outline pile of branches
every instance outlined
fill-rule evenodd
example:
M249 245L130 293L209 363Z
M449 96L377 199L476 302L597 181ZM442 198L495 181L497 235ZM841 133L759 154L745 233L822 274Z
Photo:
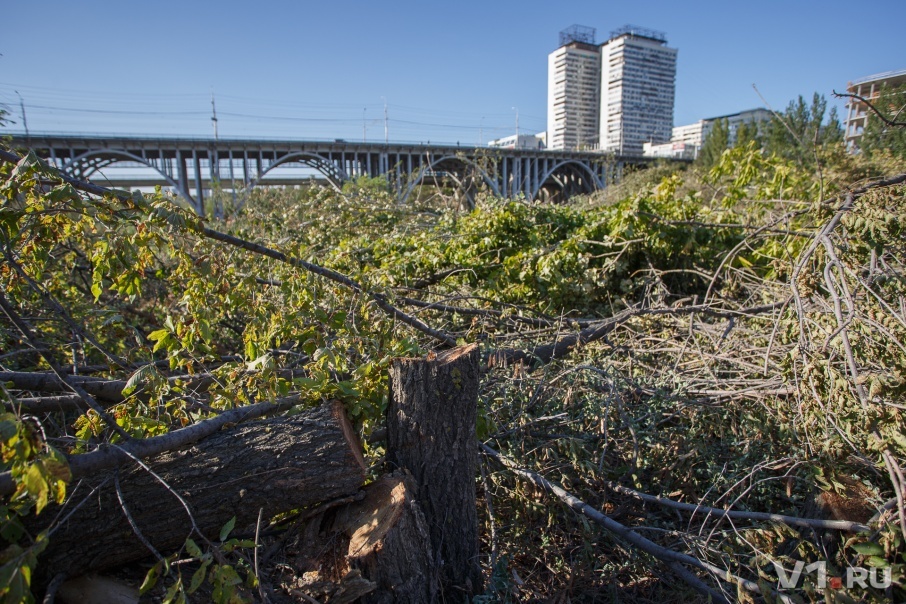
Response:
M735 244L710 267L689 267L683 273L703 285L690 295L672 292L676 275L650 264L640 277L645 284L633 302L622 298L609 316L557 313L477 295L455 276L470 269L455 266L381 283L378 271L338 270L311 257L312 251L293 242L262 244L240 222L217 229L162 197L124 194L60 176L35 157L0 151L3 171L0 380L5 397L3 490L7 525L21 527L21 520L51 504L78 505L68 486L189 445L237 423L341 400L374 461L382 455L379 436L389 357L449 348L470 338L480 340L487 372L482 386L481 447L490 462L481 482L486 498L489 593L532 591L514 570L535 569L544 582L558 579L549 563L529 560L526 531L545 514L565 524L575 520L538 501L547 492L608 531L604 548L629 547L634 565L652 555L693 589L718 601L734 598L736 589L786 598L773 585L780 568L795 560L834 560L837 565L892 565L897 586L906 528L902 389L906 383L906 309L902 289L904 175L842 190L835 197L769 203L756 224L731 224L654 216L670 228L731 230ZM4 568L6 595L24 589L53 524L38 536L12 531ZM644 249L647 242L629 239L612 243L615 264L628 249ZM610 574L629 584L638 577L625 564ZM653 195L672 195L676 184Z

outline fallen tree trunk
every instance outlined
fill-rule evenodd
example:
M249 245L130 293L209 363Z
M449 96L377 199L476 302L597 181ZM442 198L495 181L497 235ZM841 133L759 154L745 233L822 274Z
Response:
M254 523L261 508L265 517L356 493L364 481L365 466L360 447L339 401L296 416L251 422L218 432L187 448L165 453L146 463L166 486L146 469L132 466L129 470L120 469L118 479L124 505L120 504L114 480L107 480L91 498L81 501L92 488L103 482L105 475L86 479L88 488L81 486L64 514L77 505L82 505L59 526L49 527L57 513L50 508L37 518L31 518L27 528L35 533L52 527L49 547L40 557L35 585L42 586L57 572L75 576L91 570L102 570L147 557L150 553L126 518L127 509L143 538L158 551L168 552L180 547L193 532L193 523L208 539L216 539L220 528L235 515L237 528Z

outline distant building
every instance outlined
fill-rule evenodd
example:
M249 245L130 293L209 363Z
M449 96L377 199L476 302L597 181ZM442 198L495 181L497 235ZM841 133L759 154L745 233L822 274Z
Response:
M675 92L677 49L667 47L667 40L663 33L627 25L611 33L610 39L601 46L601 91L599 148L603 151L624 155L642 155L644 142L660 143L669 141L672 133Z
M700 148L718 120L726 120L729 132L728 143L731 147L736 142L740 126L744 124L754 124L759 128L759 133L763 133L764 125L771 119L772 114L769 110L762 108L757 108L730 114L703 119L692 124L674 127L672 131L671 143L688 145L694 149L693 157L697 157Z
M732 146L736 143L739 128L744 124L755 124L759 129L759 133L763 132L764 125L769 122L773 114L768 110L764 108L756 108L731 114L709 118L702 120L703 127L702 132L702 142L706 139L717 120L726 120L729 132L728 144Z
M704 119L697 122L683 126L675 126L672 130L671 142L675 142L693 145L700 148L703 142Z
M847 92L857 95L872 101L878 98L882 87L891 87L906 84L906 70L899 70L882 73L850 82L847 86ZM853 151L857 150L866 124L868 109L866 104L856 99L850 98L846 106L847 114L844 123L844 139L848 150Z
M576 25L560 32L560 47L548 56L547 140L549 149L567 149L572 150L597 148L599 127L600 49L595 43L595 29Z
M681 159L694 159L697 155L700 145L682 142L654 143L647 142L643 144L643 157Z
M527 149L544 149L545 147L542 135L520 134L518 136L514 134L509 136L489 141L487 147L494 148L499 148L512 149L516 148Z

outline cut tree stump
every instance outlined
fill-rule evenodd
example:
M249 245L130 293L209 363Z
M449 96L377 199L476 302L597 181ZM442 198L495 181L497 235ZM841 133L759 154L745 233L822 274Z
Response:
M344 531L350 538L347 553L347 560L351 569L359 570L363 577L375 583L375 589L361 600L366 604L420 604L436 602L438 594L438 580L426 521L415 496L416 487L412 476L384 476L367 487L365 499L344 507L337 515L334 526Z
M446 602L461 602L482 591L482 578L479 560L475 481L477 469L476 423L479 376L479 349L475 344L443 352L425 359L394 359L390 369L390 394L387 412L387 460L390 466L408 471L415 479L418 501L427 521L432 549L441 580L441 592Z
M237 528L254 524L261 508L265 517L354 494L364 483L365 468L361 447L339 402L333 402L295 416L248 422L214 434L185 449L166 453L145 462L169 486L165 486L147 471L135 465L118 470L123 500L139 531L164 556L178 548L192 535L188 513L174 493L179 494L189 507L198 529L210 539L216 541L221 527L235 515ZM109 479L95 494L85 499L91 489L110 477L109 473L70 486L71 500L61 516L80 506L63 524L55 528L46 551L39 557L38 573L33 583L40 588L57 572L73 577L89 571L100 571L147 557L151 554L132 530L117 496L114 479ZM35 535L57 516L57 510L47 509L37 518L32 517L27 527Z
M426 521L416 500L416 489L413 477L402 472L382 477L365 487L363 499L333 509L313 518L299 531L300 539L292 549L300 553L288 560L299 590L314 600L342 604L354 601L364 604L432 604L438 602L439 582Z

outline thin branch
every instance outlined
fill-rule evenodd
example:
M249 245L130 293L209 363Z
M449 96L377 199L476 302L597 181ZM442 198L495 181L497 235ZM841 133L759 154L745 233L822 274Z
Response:
M714 602L728 602L722 593L706 585L692 573L684 569L681 564L690 565L705 571L724 581L735 582L756 593L761 593L761 589L757 584L735 576L727 571L689 555L663 548L629 528L596 510L559 486L548 481L536 472L522 468L515 462L486 445L478 443L483 452L523 478L528 480L548 492L553 494L569 507L607 529L631 544L665 563L694 589ZM788 604L794 604L788 597L774 593L775 597Z
M850 521L810 519L778 514L757 512L728 510L700 505L680 502L666 498L643 493L615 483L607 482L607 487L616 492L633 497L642 501L655 503L670 508L722 517L778 522L789 525L811 528L829 529L850 532L865 532L870 531L870 527L864 524Z
M832 94L837 98L853 98L864 104L887 126L900 127L906 127L906 122L895 121L888 118L878 109L873 105L871 101L866 98L856 94L846 93L839 93L832 89Z
M54 604L56 595L61 587L68 577L65 573L57 573L47 586L44 597L42 600L42 604Z
M114 485L118 500L120 504L120 508L137 538L153 555L159 561L164 561L163 557L153 546L147 539L140 530L130 512L126 504L122 491L119 479L119 470L114 471Z

